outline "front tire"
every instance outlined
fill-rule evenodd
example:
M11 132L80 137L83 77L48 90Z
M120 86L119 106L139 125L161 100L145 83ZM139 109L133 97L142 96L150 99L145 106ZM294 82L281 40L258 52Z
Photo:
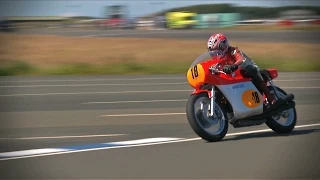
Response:
M208 108L210 104L210 100L207 93L201 93L197 94L191 95L187 103L186 112L188 121L191 127L195 133L203 139L209 142L213 142L220 141L224 138L228 130L228 118L226 110L222 109L219 101L215 100L215 111L218 116L214 118L207 115L211 112L209 112ZM201 101L203 104L203 110L197 108L197 105L200 105ZM214 130L217 126L218 130ZM219 126L216 125L219 124Z
M296 108L294 107L292 108L281 112L277 115L268 117L266 123L267 126L275 132L280 133L291 133L294 128L296 124L297 118ZM281 97L283 97L287 95L287 94L285 91L278 87L275 87L278 95ZM275 94L274 89L270 86L268 86L269 91L273 94ZM281 118L285 119L284 120L284 122L281 121Z

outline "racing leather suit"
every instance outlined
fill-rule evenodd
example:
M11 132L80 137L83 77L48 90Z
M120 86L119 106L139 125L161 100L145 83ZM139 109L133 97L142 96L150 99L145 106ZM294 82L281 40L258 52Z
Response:
M236 70L238 67L245 71L246 75L252 78L254 82L253 82L256 86L259 91L264 93L270 102L273 103L275 100L274 96L272 95L264 82L262 75L260 73L260 69L256 63L252 60L236 47L234 47L230 46L224 58L225 64L230 65L231 65L231 71Z

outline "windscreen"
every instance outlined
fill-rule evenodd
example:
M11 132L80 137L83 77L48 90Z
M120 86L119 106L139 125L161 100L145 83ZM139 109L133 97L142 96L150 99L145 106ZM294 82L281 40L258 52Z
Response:
M204 53L194 60L195 61L191 64L190 68L196 65L197 64L207 61L217 58L219 58L223 56L225 54L221 51L217 51L219 50L215 51L209 51L205 53Z

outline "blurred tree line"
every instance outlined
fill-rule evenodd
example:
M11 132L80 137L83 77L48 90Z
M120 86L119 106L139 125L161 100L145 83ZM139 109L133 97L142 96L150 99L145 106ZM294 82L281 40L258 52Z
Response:
M163 15L167 12L176 11L190 11L195 12L199 14L218 13L241 13L243 18L245 19L264 18L275 18L279 17L280 13L284 11L291 10L299 10L297 9L309 10L314 11L318 16L320 13L320 7L302 6L294 6L272 7L247 7L237 6L230 4L205 4L203 5L199 5L183 7L170 9L160 13L159 15Z

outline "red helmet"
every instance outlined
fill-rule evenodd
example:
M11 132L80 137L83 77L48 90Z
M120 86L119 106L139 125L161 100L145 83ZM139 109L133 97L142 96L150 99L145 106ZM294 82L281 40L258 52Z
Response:
M228 41L225 35L221 33L217 33L219 34L213 34L208 40L207 45L208 51L222 51L225 55L228 50L229 46L229 45Z

